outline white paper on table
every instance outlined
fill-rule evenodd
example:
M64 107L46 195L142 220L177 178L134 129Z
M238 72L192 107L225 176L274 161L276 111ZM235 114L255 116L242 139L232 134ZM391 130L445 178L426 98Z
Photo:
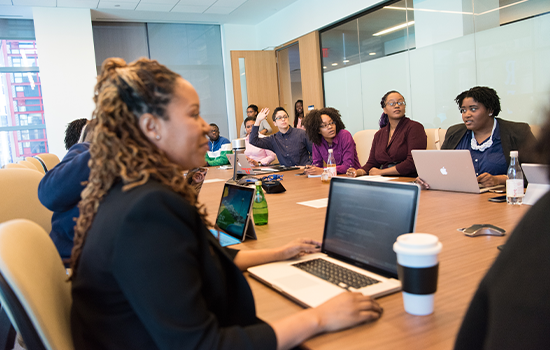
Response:
M302 202L298 202L297 204L311 207L316 208L323 208L327 207L328 203L328 198L323 198L321 199L313 200Z
M316 175L312 174L310 174L309 173L308 178L320 178L321 176L321 174Z
M379 175L376 175L372 176L363 176L354 178L354 179L366 181L388 181L398 179L395 177L386 177Z
M225 170L232 169L234 168L230 165L222 165L224 166L220 166L219 169Z
M204 180L203 184L204 183L208 183L219 182L224 182L228 180L225 179L216 178L212 179L208 179Z

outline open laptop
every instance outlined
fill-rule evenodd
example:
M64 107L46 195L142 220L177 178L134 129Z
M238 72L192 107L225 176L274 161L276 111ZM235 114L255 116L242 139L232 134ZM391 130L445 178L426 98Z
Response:
M411 150L417 172L420 178L430 185L430 189L461 192L478 193L482 193L501 186L489 187L481 188L477 181L477 178L469 150Z
M536 164L522 163L521 166L526 178L528 182L527 190L523 199L523 204L533 205L545 194L550 190L550 181L548 175L549 170L548 165L542 164Z
M237 154L237 174L242 175L259 175L271 173L280 171L270 166L266 167L253 167L248 161L244 154ZM228 159L232 167L234 167L234 155L228 155Z
M216 222L217 229L211 229L212 234L219 239L220 245L225 246L242 243L247 237L257 239L252 218L251 210L253 202L254 193L255 189L250 187L235 185L226 183L223 190L221 201Z
M331 180L321 253L306 255L300 258L261 265L247 269L251 276L273 288L301 305L308 307L315 307L346 290L356 290L366 295L378 297L401 290L401 284L397 277L397 266L396 255L392 248L398 236L405 233L414 232L417 214L420 189L418 185L408 183L361 181L354 179L336 177ZM328 265L330 269L345 269L343 273L353 275L339 280L325 276L324 267L319 270L318 266ZM317 269L309 273L303 269Z

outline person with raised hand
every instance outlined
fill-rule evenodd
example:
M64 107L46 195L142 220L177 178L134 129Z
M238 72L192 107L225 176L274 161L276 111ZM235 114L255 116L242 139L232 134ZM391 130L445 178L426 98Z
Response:
M252 291L241 271L251 266L294 257L319 251L320 242L310 239L299 239L279 248L260 250L239 251L222 247L209 231L206 211L183 175L184 171L201 166L208 148L209 125L201 118L198 94L190 83L157 62L143 58L128 64L118 57L104 61L95 89L95 109L93 117L97 122L90 147L90 176L79 205L80 213L75 230L75 243L72 253L72 297L71 328L75 349L288 349L319 333L338 330L380 318L382 310L376 301L359 293L344 292L316 308L307 309L268 324L257 319Z

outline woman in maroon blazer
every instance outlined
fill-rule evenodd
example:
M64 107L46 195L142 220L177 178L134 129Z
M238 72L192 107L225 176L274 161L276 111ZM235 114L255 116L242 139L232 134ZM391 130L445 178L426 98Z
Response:
M411 154L411 150L416 149L426 149L427 145L427 137L422 124L405 117L405 110L406 104L403 96L398 91L390 91L381 98L381 106L384 111L380 119L380 130L375 134L368 161L362 168L358 169L351 168L347 171L348 176L379 175L387 175L413 177L417 176L415 165Z

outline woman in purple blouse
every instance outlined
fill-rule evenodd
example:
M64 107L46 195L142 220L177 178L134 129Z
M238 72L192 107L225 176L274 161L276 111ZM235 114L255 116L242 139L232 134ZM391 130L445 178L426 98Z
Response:
M406 104L403 96L398 91L390 91L383 96L381 100L381 106L384 112L380 119L380 130L375 134L368 161L362 168L358 169L350 168L347 172L348 176L379 175L390 175L397 176L416 177L417 173L411 153L412 149L426 149L427 145L427 137L423 125L404 116Z
M320 174L323 172L323 162L328 159L328 150L332 148L336 164L337 174L345 174L348 168L356 168L360 166L355 143L350 133L346 130L339 111L333 108L323 108L323 109L311 111L304 120L304 124L308 138L313 143L312 152L312 166L306 168L305 172L309 175Z

